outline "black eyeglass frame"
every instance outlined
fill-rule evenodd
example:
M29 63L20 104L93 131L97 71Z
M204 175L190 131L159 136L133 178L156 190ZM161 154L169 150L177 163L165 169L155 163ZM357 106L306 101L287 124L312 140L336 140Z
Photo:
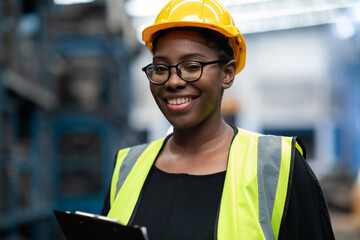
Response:
M170 78L171 74L171 68L175 68L176 70L177 75L183 80L187 82L193 82L198 80L202 77L203 71L204 66L217 63L224 63L228 62L228 61L224 59L220 59L218 60L206 62L196 61L191 60L183 61L175 65L157 64L159 65L166 66L164 67L168 68L168 76L166 80L162 82L154 82L149 76L147 72L147 69L150 67L156 65L152 63L151 63L142 68L148 79L151 83L158 85L166 83ZM181 72L179 68L178 67L179 65L184 63L185 62L195 62L200 64L201 66L201 71L200 75L197 79L193 80L189 80L185 79L181 76Z

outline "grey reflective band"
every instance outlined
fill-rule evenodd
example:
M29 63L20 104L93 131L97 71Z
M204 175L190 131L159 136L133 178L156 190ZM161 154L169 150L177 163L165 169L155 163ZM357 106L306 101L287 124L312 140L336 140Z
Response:
M275 239L271 223L272 216L276 193L280 169L282 149L281 150L282 142L282 138L278 136L260 136L258 139L258 161L257 165L258 185L259 207L259 221L263 231L266 240Z
M123 184L131 171L137 160L144 151L148 146L150 144L141 144L143 145L138 145L131 148L126 156L123 161L120 168L119 173L119 178L117 184L116 191L114 200L115 199Z

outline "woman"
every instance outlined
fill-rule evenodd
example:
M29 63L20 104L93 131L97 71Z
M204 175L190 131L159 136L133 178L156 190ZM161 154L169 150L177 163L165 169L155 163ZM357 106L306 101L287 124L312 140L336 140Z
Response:
M228 125L223 119L221 113L221 101L224 90L230 88L237 73L241 71L245 62L245 43L227 11L218 1L205 1L174 0L167 4L160 13L154 25L144 30L143 37L146 45L153 54L153 62L143 68L150 82L150 89L159 108L173 127L173 134L164 139L119 151L109 192L103 211L104 215L119 219L122 224L147 226L150 239L334 239L325 201L316 178L304 160L305 153L296 138L269 136L264 136Z

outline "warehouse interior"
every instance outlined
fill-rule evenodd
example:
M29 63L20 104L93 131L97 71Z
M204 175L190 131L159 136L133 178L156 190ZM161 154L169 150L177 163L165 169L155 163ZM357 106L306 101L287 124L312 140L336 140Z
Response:
M149 91L148 82L141 68L151 61L151 55L141 41L141 30L152 23L165 1L129 0L0 0L0 240L64 239L53 213L53 209L68 211L78 210L95 213L100 212L111 177L116 151L122 148L164 137L171 127L156 106ZM360 33L360 0L222 0L233 16L235 23L243 34L247 45L247 62L244 70L236 76L234 86L225 92L222 109L225 119L236 126L262 133L299 136L307 148L309 163L319 179L328 202L337 239L360 239Z

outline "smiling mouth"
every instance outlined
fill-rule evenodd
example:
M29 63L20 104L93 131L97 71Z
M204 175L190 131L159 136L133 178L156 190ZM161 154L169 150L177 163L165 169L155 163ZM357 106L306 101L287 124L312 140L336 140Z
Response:
M191 98L187 98L183 97L183 98L167 99L167 103L171 105L179 105L190 102L192 100Z

